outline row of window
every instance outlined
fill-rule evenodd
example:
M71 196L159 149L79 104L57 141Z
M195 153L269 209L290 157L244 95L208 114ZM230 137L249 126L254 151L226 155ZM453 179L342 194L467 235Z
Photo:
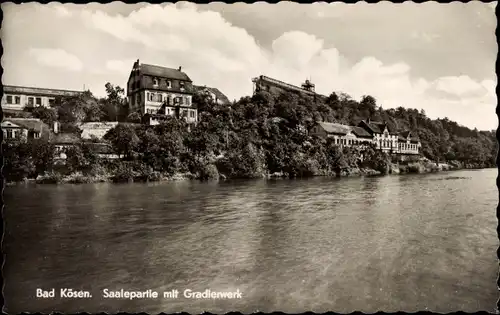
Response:
M417 150L418 148L419 147L415 144L401 144L400 147L401 145L401 150Z
M4 131L5 140L6 139L17 139L21 137L23 131L17 130L8 129ZM31 136L36 139L40 138L40 133L38 132L29 132L28 137Z
M166 98L162 93L146 92L146 96L148 101L153 102L164 102L168 104L169 105L184 105L189 106L191 105L190 98L181 96L177 97L172 97L168 94Z
M158 87L163 79L153 78L153 85L154 87ZM134 90L139 88L140 86L140 81L134 81L136 82L132 82L132 84L131 89ZM164 80L166 88L172 88L172 81L167 79ZM182 89L183 91L185 87L185 83L184 81L180 81L179 83L181 91Z
M196 111L194 110L182 110L181 114L181 118L182 117L196 118ZM147 114L157 114L159 110L155 109L151 109L149 108L145 110ZM174 113L174 109L168 108L164 109L166 110L165 114L168 115Z
M336 144L349 145L356 145L364 143L365 141L360 140L356 139L342 139L336 138L334 143Z
M21 102L21 97L18 95L6 95L6 103L8 104L12 104L19 105ZM32 106L36 104L37 106L41 106L42 104L42 98L40 97L28 97L28 106ZM53 105L54 100L53 98L49 98L49 105Z

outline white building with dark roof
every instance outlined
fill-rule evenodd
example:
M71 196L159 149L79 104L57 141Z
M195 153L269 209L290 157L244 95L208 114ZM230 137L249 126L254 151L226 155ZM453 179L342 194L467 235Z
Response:
M84 92L81 91L55 89L7 85L3 85L3 94L1 102L2 110L5 112L13 111L11 112L21 111L39 106L46 107L50 107L55 101L56 97L61 97L76 96Z
M197 109L192 103L192 98L194 91L192 81L186 73L182 72L181 66L177 69L141 63L137 60L134 64L129 77L127 85L127 94L130 112L137 112L142 115L148 115L149 119L153 120L159 115L170 115L185 119L189 123L197 123ZM151 120L150 124L155 124Z
M335 144L342 146L356 146L370 144L375 145L376 149L389 153L408 155L415 155L420 153L421 144L418 138L411 131L397 132L391 129L387 123L383 122L374 122L370 120L363 120L356 126L350 126L337 123L321 122L317 122L308 133L325 138L332 138Z

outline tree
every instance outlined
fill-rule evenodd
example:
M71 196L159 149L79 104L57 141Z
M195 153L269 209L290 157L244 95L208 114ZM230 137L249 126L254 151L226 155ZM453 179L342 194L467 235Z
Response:
M101 103L102 110L104 114L104 119L108 121L117 121L115 120L123 121L127 118L129 114L129 110L128 105L126 101L124 89L119 86L115 86L108 82L105 85L107 97Z
M105 134L104 139L110 141L112 145L116 152L120 155L124 155L126 159L130 160L133 156L138 146L140 140L137 135L133 126L126 124L118 124L116 127L110 130Z
M57 121L57 114L55 110L53 109L40 106L38 106L33 109L32 114L34 118L37 118L41 120L45 123L50 126L52 126L55 121Z

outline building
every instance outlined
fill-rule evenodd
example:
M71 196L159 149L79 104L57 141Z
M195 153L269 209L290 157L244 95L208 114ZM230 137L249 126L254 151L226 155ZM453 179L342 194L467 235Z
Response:
M385 152L394 152L398 151L398 132L391 130L389 126L384 122L375 122L368 119L367 121L363 120L357 125L370 133L373 138L373 142L376 146L376 148Z
M21 111L25 109L33 108L38 106L49 107L54 103L56 98L59 97L76 96L84 92L78 91L54 89L41 88L17 86L7 85L3 85L4 93L1 102L2 110L6 111Z
M417 136L413 135L411 131L404 131L399 134L398 139L399 153L404 154L414 154L419 152L421 148L421 144Z
M326 98L326 97L315 92L315 85L308 80L307 80L299 87L285 82L262 75L252 79L253 85L253 94L262 91L266 91L272 93L295 92L300 94L305 95L316 97Z
M82 131L81 136L82 139L91 139L93 138L102 139L106 133L110 130L114 128L118 125L118 122L85 122L87 123L82 123L78 125L79 129L83 130Z
M147 64L141 64L138 59L134 64L127 83L127 94L130 112L137 112L141 115L149 114L154 115L173 115L179 118L185 118L188 123L196 123L198 118L196 107L192 103L192 98L194 91L193 85L191 79L183 72L181 67L176 69Z
M227 105L231 103L227 96L222 93L219 89L205 86L194 86L195 92L200 94L205 95L212 101L218 104L223 105Z
M349 126L337 123L319 122L310 130L310 134L326 138L333 138L335 144L342 146L361 146L369 144L375 145L376 149L389 153L408 155L420 154L421 145L419 139L409 131L399 133L393 132L386 123L381 122L363 121L356 126Z
M316 126L311 129L310 134L315 135L326 138L326 137L330 137L334 139L334 143L339 145L346 146L353 146L365 144L373 143L373 136L368 133L367 131L360 127L351 126L335 123L322 122L318 122Z
M50 138L51 134L51 128L39 119L31 118L6 118L2 121L1 126L3 134L3 139L7 141L17 139L17 140L26 141L34 139L39 139L43 138L46 139ZM57 121L53 127L55 132L57 132L59 127Z

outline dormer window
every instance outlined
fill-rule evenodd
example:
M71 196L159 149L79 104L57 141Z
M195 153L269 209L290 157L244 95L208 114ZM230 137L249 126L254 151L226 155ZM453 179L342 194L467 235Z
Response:
M167 88L171 88L172 86L172 84L170 80L167 80L166 84L167 82Z
M156 86L154 87L158 86L158 80L159 79L155 78L153 80L153 86Z
M180 89L183 90L184 88L184 83L182 80L180 83Z

